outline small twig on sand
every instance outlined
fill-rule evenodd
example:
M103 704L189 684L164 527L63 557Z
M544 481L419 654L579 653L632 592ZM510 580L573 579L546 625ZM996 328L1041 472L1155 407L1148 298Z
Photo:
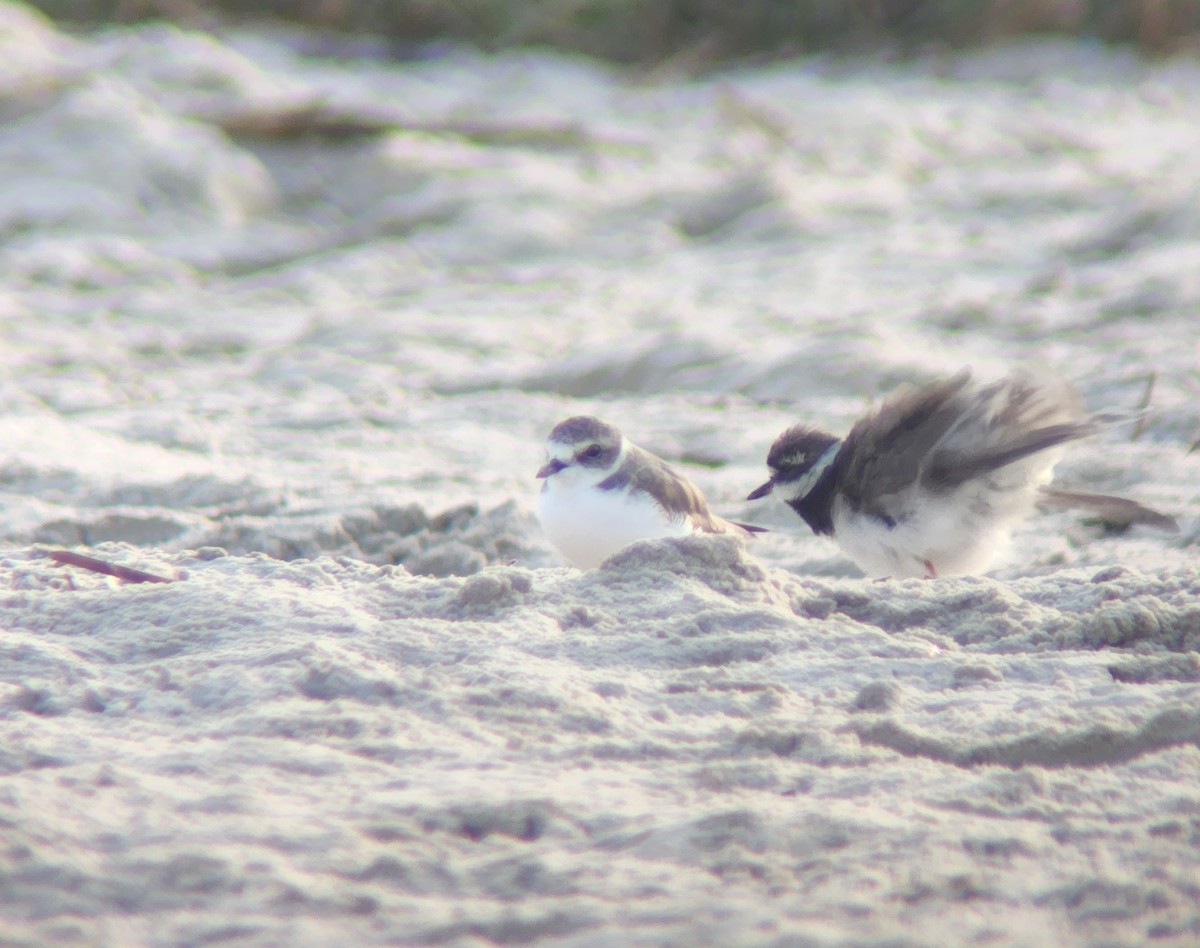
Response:
M384 134L395 129L396 123L389 118L334 110L319 102L282 106L275 108L268 107L229 111L219 114L197 114L192 117L211 122L231 136L261 139L292 139L306 137L325 139L341 139Z
M175 580L128 567L122 566L81 554L65 550L54 550L48 554L51 559L60 564L74 566L95 572L115 577L129 583L169 583Z

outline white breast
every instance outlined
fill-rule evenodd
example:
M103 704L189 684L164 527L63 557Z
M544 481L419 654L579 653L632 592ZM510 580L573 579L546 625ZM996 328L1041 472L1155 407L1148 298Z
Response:
M558 475L548 478L538 497L537 514L547 538L572 564L582 569L594 568L622 548L639 539L681 536L694 532L689 518L670 519L646 494L638 492L602 490L594 486L574 484L557 485Z
M1054 457L1044 457L1037 464L1013 465L988 477L971 480L956 491L937 495L914 488L888 508L895 511L896 526L889 528L882 520L855 510L840 497L835 500L832 512L834 534L841 548L870 576L902 578L928 576L927 562L933 565L937 576L966 575L984 573L1006 552L1013 528L1034 506L1037 487L1048 479Z

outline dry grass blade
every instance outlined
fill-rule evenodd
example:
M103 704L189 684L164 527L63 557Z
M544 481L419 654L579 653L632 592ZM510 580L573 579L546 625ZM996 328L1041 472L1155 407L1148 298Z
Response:
M1145 390L1138 406L1139 416L1136 421L1131 432L1131 441L1137 441L1145 431L1146 425L1146 414L1152 399L1154 389L1157 379L1157 374L1154 370L1148 374Z
M548 149L587 149L599 144L581 123L567 121L538 124L528 124L493 122L474 120L451 120L447 121L420 123L404 123L396 127L400 130L448 135L464 138L477 144Z

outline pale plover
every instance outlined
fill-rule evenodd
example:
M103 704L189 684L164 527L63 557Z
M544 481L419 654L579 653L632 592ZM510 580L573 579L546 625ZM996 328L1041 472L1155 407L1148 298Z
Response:
M1064 445L1123 419L1113 415L1085 415L1075 390L1054 377L1021 370L986 386L973 383L968 369L951 378L898 392L856 423L844 439L807 425L796 425L778 436L766 458L771 478L748 496L751 501L776 490L816 534L831 535L864 572L872 576L930 577L983 572L1004 550L1016 521L1038 504L1085 508L1109 519L1177 530L1175 519L1123 498L1059 490L1046 486Z
M547 538L575 567L592 569L625 546L639 539L682 536L697 532L747 534L765 529L736 523L712 514L699 490L688 479L659 458L629 441L617 428L592 416L575 416L556 424L546 443L547 462L536 474L543 482L537 501L537 514Z

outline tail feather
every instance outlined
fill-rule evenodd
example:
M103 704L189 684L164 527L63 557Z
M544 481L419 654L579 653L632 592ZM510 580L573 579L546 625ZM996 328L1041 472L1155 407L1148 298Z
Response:
M1173 533L1179 532L1179 525L1174 517L1154 510L1131 499L1099 494L1063 490L1044 486L1040 491L1040 502L1046 505L1069 509L1080 509L1092 512L1110 526L1123 529L1133 525L1143 525Z

